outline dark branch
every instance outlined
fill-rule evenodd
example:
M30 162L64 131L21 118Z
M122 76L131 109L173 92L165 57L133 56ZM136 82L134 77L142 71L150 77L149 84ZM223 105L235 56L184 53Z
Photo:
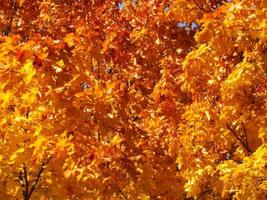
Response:
M34 182L30 188L29 183L29 181L27 175L27 169L25 164L23 164L24 179L25 183L25 190L23 194L24 198L24 200L29 200L37 185L38 184L41 177L45 169L45 167L49 162L51 160L52 156L48 158L47 161L43 161L38 172Z
M36 186L38 183L44 170L45 170L45 167L49 162L52 158L52 156L48 158L46 162L45 161L43 162L42 163L39 171L35 180L35 181L32 186L29 193L28 198L29 200L31 196L36 187Z
M27 107L26 114L26 118L28 119L29 118L29 114L30 112L29 107Z
M28 195L28 198L29 200L32 194L35 189L36 186L39 181L44 170L44 165L42 164L40 169L35 180L35 181L32 186Z
M23 163L23 175L24 181L25 185L24 183L25 188L24 195L24 199L26 200L30 199L28 198L29 186L28 177L27 173L27 169L25 163Z
M242 121L242 126L244 134L246 146L250 149L249 146L248 140L247 133L244 123Z
M227 123L226 124L226 125L228 129L229 131L230 129L230 131L236 139L240 142L242 146L246 151L249 155L252 151L251 150L245 142L241 139L233 128Z

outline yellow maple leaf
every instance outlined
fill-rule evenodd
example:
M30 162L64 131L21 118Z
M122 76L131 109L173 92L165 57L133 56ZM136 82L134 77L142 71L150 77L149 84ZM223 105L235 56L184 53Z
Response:
M24 80L26 84L29 84L33 77L36 73L36 70L34 69L32 60L27 60L23 67L21 68L21 72L24 76Z
M112 32L113 33L109 34L105 41L103 43L102 53L106 52L108 49L108 48L112 47L111 44L115 37L116 37L116 33Z
M16 151L10 156L8 164L14 164L16 159L18 156L18 154L22 153L26 150L23 148L21 148Z
M111 144L115 145L119 145L121 143L122 139L120 136L116 135L112 138L111 143Z
M33 153L34 155L39 154L40 150L41 152L42 147L46 140L47 139L43 136L39 136L37 139L30 147L33 147L34 148Z
M73 33L69 33L71 34L67 34L64 38L64 42L66 42L67 43L69 47L73 47L75 44L77 39L74 35Z
M262 141L265 145L267 142L267 127L265 128L266 127L262 127L259 131L259 136L258 136Z
M30 92L24 93L21 98L26 102L28 103L26 104L31 104L35 102L36 100L36 96L38 92L38 89L36 88L32 88Z
M8 104L11 98L12 94L10 91L8 91L6 92L1 94L0 97L0 102L2 102L1 106L4 107Z
M22 6L24 4L25 0L19 0L19 6Z
M144 36L147 31L148 30L143 27L140 31L137 31L137 30L130 34L130 38L131 37L133 42L137 41L139 39Z
M57 64L59 67L63 68L64 66L64 61L62 59L58 61Z

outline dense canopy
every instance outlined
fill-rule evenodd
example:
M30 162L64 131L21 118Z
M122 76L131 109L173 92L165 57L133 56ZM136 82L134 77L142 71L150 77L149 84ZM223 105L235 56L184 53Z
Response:
M87 200L91 199L102 200L132 200L239 199L247 199L260 200L267 199L267 46L267 0L124 0L120 1L104 0L1 0L0 11L0 200Z

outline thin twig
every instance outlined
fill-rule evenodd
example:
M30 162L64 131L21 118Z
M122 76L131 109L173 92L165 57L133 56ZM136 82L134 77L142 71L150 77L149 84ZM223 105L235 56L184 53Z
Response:
M227 123L226 124L226 125L228 129L241 144L242 146L247 152L249 155L252 151L251 150L238 135L232 127Z
M37 185L41 177L41 176L45 169L45 167L49 162L51 160L52 156L48 158L46 162L45 161L43 162L42 163L40 167L39 171L34 182L31 187L29 185L29 181L27 177L27 171L25 163L23 167L24 173L25 185L25 189L24 200L29 200ZM28 189L30 188L30 190Z
M29 107L27 107L26 116L27 120L29 118L29 114L30 112Z
M40 179L42 174L44 170L44 163L42 163L41 167L38 173L34 183L33 184L28 195L27 194L28 198L29 200L36 186L39 181L39 179Z
M27 169L25 163L23 163L23 172L24 176L25 188L24 199L26 200L30 198L28 198L29 184L28 180Z
M248 148L249 148L250 150L248 141L247 132L244 124L242 121L242 126L245 137L245 141Z

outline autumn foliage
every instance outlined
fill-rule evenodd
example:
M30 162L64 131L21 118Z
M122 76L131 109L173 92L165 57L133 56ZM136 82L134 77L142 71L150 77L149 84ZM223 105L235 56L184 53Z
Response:
M0 0L0 109L0 200L111 200L148 200L223 199L260 200L267 199L267 30L267 0L234 0L230 1L216 0L125 0L121 1L103 0Z

